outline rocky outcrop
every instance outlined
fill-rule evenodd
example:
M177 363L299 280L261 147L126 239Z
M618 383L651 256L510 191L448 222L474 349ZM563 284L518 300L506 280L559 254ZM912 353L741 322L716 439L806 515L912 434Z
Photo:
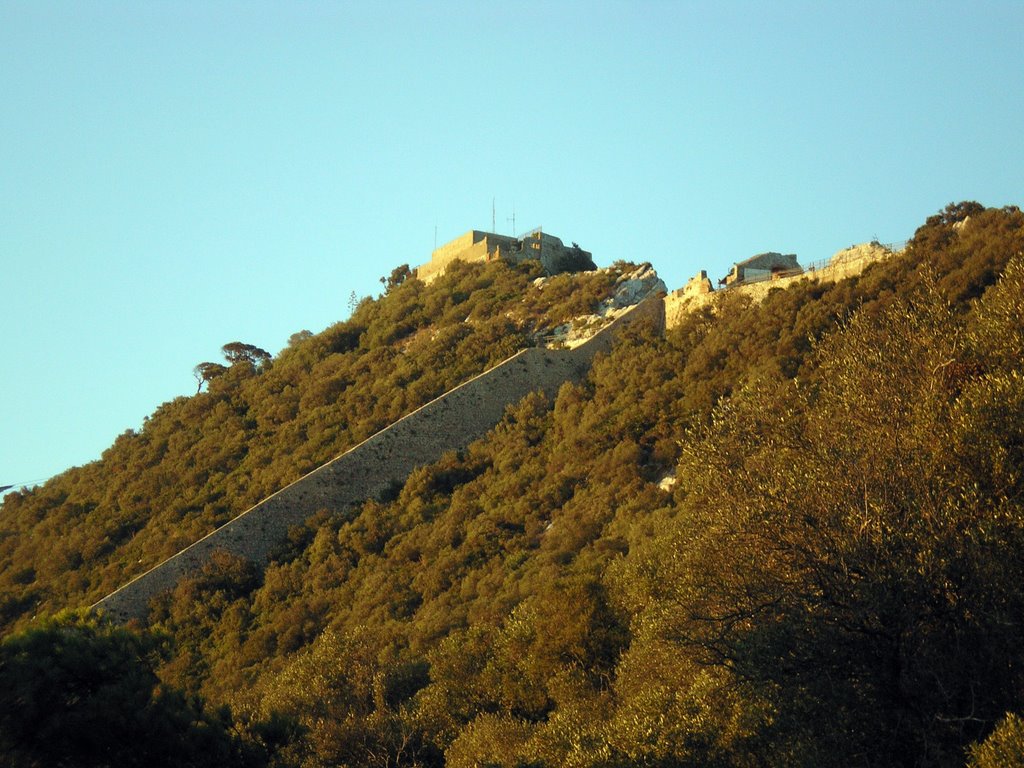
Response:
M583 344L631 308L651 297L666 293L666 285L649 263L644 263L629 272L618 272L615 282L615 289L612 295L598 306L594 313L576 318L571 322L557 327L544 341L551 346L563 346L571 349ZM546 277L537 280L537 286L542 289ZM610 267L600 271L609 272L617 271L617 267Z
M649 262L641 263L634 271L621 274L616 280L616 287L614 295L604 303L610 308L622 308L638 304L648 296L660 292L666 292L666 286Z

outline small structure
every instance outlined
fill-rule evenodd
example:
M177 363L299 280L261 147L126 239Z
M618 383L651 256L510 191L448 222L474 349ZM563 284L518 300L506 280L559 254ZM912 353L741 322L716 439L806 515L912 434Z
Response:
M543 232L541 228L537 228L519 238L474 230L468 232L433 251L430 261L416 269L416 276L426 284L440 276L453 261L484 262L502 259L511 263L517 263L526 259L539 260L548 274L591 269L595 268L591 253L581 249L575 243L567 248L559 238Z
M708 277L706 270L700 270L695 276L690 278L686 284L679 293L680 297L687 298L708 294L714 291L711 281Z
M801 274L803 271L798 262L795 254L782 254L774 252L768 252L753 256L741 262L734 264L731 273L720 281L728 287Z

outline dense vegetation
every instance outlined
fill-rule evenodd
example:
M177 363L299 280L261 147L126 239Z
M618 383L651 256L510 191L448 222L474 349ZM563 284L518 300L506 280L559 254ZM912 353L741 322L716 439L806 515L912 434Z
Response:
M564 386L553 403L535 394L514 407L488 438L415 473L391 501L370 501L354 514L326 508L303 528L262 576L227 555L159 601L135 642L159 644L143 666L161 681L149 706L188 710L192 728L176 731L180 751L213 732L225 760L274 765L623 766L1006 765L1024 751L1024 513L1024 214L965 202L927 219L905 251L840 284L800 283L754 304L735 291L665 335L637 327L596 364L587 383ZM448 374L464 356L448 341L423 366L387 380L354 378L346 357L359 348L388 351L388 372L444 327L463 328L480 367L506 354L505 339L561 321L583 297L567 288L556 317L526 287L531 276L496 265L460 269L438 294L408 280L323 335L303 339L264 369L229 367L199 395L163 407L139 434L122 438L98 465L71 472L60 489L45 487L4 504L2 556L8 621L16 628L31 600L93 594L137 552L114 535L122 506L71 513L85 471L99 488L118 481L148 506L131 531L157 554L176 525L194 532L218 518L193 502L147 531L157 512L142 484L178 483L166 503L199 498L212 479L163 466L202 435L225 463L215 503L258 495L288 477L284 457L311 462L327 431L355 440L425 376L441 389L474 369ZM22 540L28 531L45 538L51 514L66 536L113 536L107 550L62 566L60 586ZM120 631L68 618L9 636L0 647L0 678L34 632L124 644ZM365 424L336 419L311 394L342 369L353 403L364 402ZM210 401L227 410L242 391L251 393L239 426L211 435L186 407ZM158 455L142 437L159 420L165 452ZM584 305L608 288L596 275Z
M0 517L0 628L16 625L25 617L95 601L280 488L438 395L530 344L553 327L586 312L613 291L616 273L607 271L547 278L541 290L531 286L541 273L536 261L510 269L501 264L468 266L460 263L429 287L395 270L383 299L361 301L350 318L316 335L300 331L274 360L256 346L234 342L224 345L225 365L207 362L195 367L203 392L162 404L139 431L127 430L96 462L67 472L38 489L6 495Z

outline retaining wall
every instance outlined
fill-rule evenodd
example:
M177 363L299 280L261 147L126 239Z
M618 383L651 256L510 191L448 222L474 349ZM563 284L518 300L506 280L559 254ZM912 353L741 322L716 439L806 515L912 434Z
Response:
M501 420L507 407L534 391L543 390L552 400L563 382L582 380L598 352L609 350L618 331L644 317L664 328L664 303L660 297L652 297L636 306L586 342L572 350L526 349L430 402L259 503L211 533L96 603L93 607L119 622L145 618L152 597L175 586L181 578L202 568L217 549L250 559L261 567L286 540L288 530L322 509L339 510L378 496L404 480L416 468L439 460L445 452L463 448L484 435Z

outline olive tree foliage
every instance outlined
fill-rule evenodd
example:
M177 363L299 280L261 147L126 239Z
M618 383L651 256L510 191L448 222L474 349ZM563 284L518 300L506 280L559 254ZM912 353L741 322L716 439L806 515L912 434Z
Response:
M999 282L988 289L983 300L976 307L974 320L969 329L969 340L974 353L985 366L1011 369L1024 359L1024 258L1019 255L1008 263Z
M508 715L485 713L477 716L460 734L446 752L445 765L449 768L476 768L480 766L506 766L521 768L537 764L532 758L530 740L536 729L535 725Z
M342 633L327 629L309 647L292 658L279 673L264 679L256 689L240 697L249 717L264 722L278 721L294 724L293 733L303 734L278 756L283 765L322 766L375 766L416 765L424 750L408 711L408 699L421 685L426 670L419 664L402 664L384 644L371 638L365 630Z
M207 711L200 701L158 683L154 664L168 650L158 637L100 623L84 615L66 614L41 622L28 631L7 636L0 645L0 764L12 766L264 766L266 754L236 737L228 711Z
M712 424L687 439L678 472L678 513L657 523L656 535L629 554L617 574L624 600L634 609L634 643L619 670L624 714L633 715L633 745L677 743L710 759L719 748L780 765L866 764L879 765L949 764L1019 702L1024 679L1017 661L1024 634L1018 618L1024 610L1024 516L1020 507L1024 483L1024 382L1019 359L982 367L958 319L934 293L895 303L877 317L859 315L815 349L821 382L815 388L777 379L755 381L716 411ZM996 290L978 313L994 348L1010 342L1020 320L994 307L1016 289ZM658 677L666 655L677 660L667 679ZM660 720L656 713L670 704L681 714Z

